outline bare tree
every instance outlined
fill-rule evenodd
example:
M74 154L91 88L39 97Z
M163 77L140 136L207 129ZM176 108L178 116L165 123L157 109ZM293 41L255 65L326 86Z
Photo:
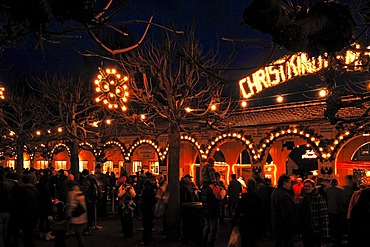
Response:
M104 120L107 116L105 110L93 102L93 91L91 83L89 80L55 77L50 79L38 80L37 90L40 94L43 100L43 115L45 120L42 129L46 130L51 128L55 130L51 135L54 140L60 139L66 142L71 151L71 171L77 179L79 172L79 160L78 156L79 148L79 143L86 142L92 142L98 145L107 133L111 130L111 126L105 126ZM57 129L63 131L62 135L58 134Z
M67 39L79 40L85 33L90 37L92 42L113 54L118 53L122 53L135 48L143 41L149 28L152 24L153 16L148 17L147 21L139 20L127 20L123 23L138 23L146 25L145 30L139 35L140 37L135 43L129 46L117 49L109 47L100 40L96 33L100 28L105 27L112 29L117 33L123 36L127 36L127 33L111 21L126 8L131 2L131 0L108 0L104 1L88 0L67 0L63 1L55 0L15 0L13 1L1 1L0 6L0 14L1 18L0 25L0 46L4 48L11 46L29 36L33 36L38 47L43 48L45 44L50 43L62 42Z
M40 119L38 117L39 113L35 96L25 80L21 80L5 88L5 99L1 100L1 108L0 112L1 130L3 134L1 141L2 150L1 151L11 156L16 155L16 165L15 167L18 174L22 174L23 170L23 154L26 144L33 144L37 123Z
M169 149L167 158L168 172L168 191L170 195L167 218L169 233L169 238L177 238L180 233L179 169L180 147L180 132L204 131L217 126L223 126L222 122L230 106L229 102L221 94L223 87L221 81L222 69L226 67L229 61L221 62L216 52L212 50L205 52L194 34L194 28L190 28L188 34L180 37L173 33L166 33L165 38L154 40L147 40L138 48L122 55L120 60L123 70L129 71L130 77L129 90L130 94L129 99L130 109L126 112L122 112L121 117L131 121L136 127L137 131L143 135L158 136L162 134L168 134Z

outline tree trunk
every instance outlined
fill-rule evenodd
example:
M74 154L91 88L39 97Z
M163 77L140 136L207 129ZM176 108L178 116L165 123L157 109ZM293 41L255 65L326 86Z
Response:
M179 239L181 229L180 222L181 224L180 209L179 181L179 177L180 147L180 132L178 126L173 123L170 127L169 139L168 162L168 183L167 192L169 192L168 210L166 215L167 229L167 236L170 240L175 241Z
M23 173L23 160L24 142L22 136L19 136L16 141L16 164L15 169L16 167L16 172L20 177Z
M79 150L79 143L77 139L73 140L70 146L71 157L70 158L71 166L70 170L71 172L74 176L75 180L78 180L79 176L79 156L78 158Z

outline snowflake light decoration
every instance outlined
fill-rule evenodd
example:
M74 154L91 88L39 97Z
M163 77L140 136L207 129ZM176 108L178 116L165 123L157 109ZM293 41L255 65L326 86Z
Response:
M99 95L94 99L97 103L101 102L109 109L116 109L120 108L123 111L127 111L126 103L128 102L128 98L129 94L127 82L128 82L128 76L123 76L116 71L116 69L108 69L104 70L101 68L99 68L99 73L96 78L94 82L96 86L95 92Z

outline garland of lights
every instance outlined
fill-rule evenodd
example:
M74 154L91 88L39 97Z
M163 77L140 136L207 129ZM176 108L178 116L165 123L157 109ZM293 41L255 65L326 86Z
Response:
M163 153L156 142L148 139L141 139L143 140L138 140L131 145L127 153L127 155L125 158L128 162L130 159L130 157L135 149L140 145L144 143L153 146L153 147L156 151L160 159L161 160L163 161L166 157L166 155L168 151L168 144L166 148L165 146Z
M196 148L199 154L200 152L201 156L201 157L205 159L206 157L206 155L205 155L203 150L200 144L192 137L188 135L181 135L180 138L182 140L187 141L193 144Z
M71 154L70 149L66 144L62 143L58 143L58 145L57 143L51 151L51 156L50 154L51 158L58 149L59 148L65 148L67 150L69 157Z
M207 148L203 148L195 139L189 135L181 135L180 139L183 141L187 141L193 144L201 155L202 158L207 158L211 151L217 144L225 139L234 139L240 141L246 145L253 155L252 159L254 163L261 162L268 148L279 138L289 136L296 136L306 140L315 150L319 155L320 160L332 161L335 157L335 155L339 148L349 139L362 132L366 132L367 131L360 127L355 130L351 130L345 129L337 134L334 140L323 139L322 136L314 132L314 130L304 126L284 126L273 129L270 133L266 133L266 137L261 139L258 145L254 145L251 136L246 137L239 133L227 133L221 134L209 141ZM161 161L165 160L169 146L161 148L158 146L157 142L147 139L136 139L127 150L120 142L114 141L107 141L99 151L91 144L86 142L78 144L81 147L86 146L97 156L101 155L104 148L111 144L118 146L127 161L129 161L135 149L140 145L145 143L151 145L156 151ZM70 149L65 143L57 143L49 153L48 157L51 159L55 152L57 152L59 148L65 148L70 156ZM41 144L30 152L27 148L27 152L30 153L30 158L32 159L39 148L46 149L45 144ZM5 152L0 152L0 156L5 156L10 153ZM13 156L15 154L14 149L9 147Z
M233 132L235 133L226 133L219 135L214 139L210 141L210 143L205 151L205 157L209 157L208 156L210 152L216 145L218 143L225 139L233 139L238 140L244 143L251 152L252 152L253 156L252 158L255 160L256 160L259 158L259 154L257 154L253 144L253 142L250 137L246 137L242 136L242 134Z
M300 126L297 127L287 126L284 127L280 127L276 128L269 133L266 137L261 139L258 146L259 147L258 151L259 155L259 161L263 161L262 160L266 152L266 151L276 139L287 136L297 136L305 140L319 153L320 159L327 159L332 155L329 153L323 153L325 149L320 145L321 143L322 136L317 134L312 130L306 127Z
M120 150L123 155L125 156L126 154L126 150L124 146L124 145L117 141L107 141L99 151L98 154L99 157L102 153L104 148L105 149L108 146L112 145L116 145Z
M124 113L127 109L126 103L127 103L129 95L127 81L128 83L128 76L122 76L121 74L117 73L116 69L109 69L103 70L102 68L98 68L99 72L94 82L96 86L96 91L99 95L94 99L97 103L101 102L109 109L116 109L120 108Z

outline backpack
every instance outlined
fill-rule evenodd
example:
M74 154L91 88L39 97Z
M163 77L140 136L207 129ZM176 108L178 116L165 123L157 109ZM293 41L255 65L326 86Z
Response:
M98 185L97 181L94 179L89 178L90 183L87 194L87 199L89 199L91 201L96 201L97 199L101 199L101 191L99 186Z

